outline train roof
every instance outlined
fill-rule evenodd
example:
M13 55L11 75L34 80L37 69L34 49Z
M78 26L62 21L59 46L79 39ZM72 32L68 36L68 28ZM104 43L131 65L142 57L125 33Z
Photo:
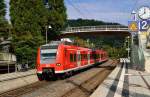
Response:
M68 42L64 41L66 42L62 41L51 41L50 43L43 45L39 48L44 49L57 49L60 44L62 44L66 46L67 47L72 47L74 48L69 50L73 50L76 49L81 50L86 50L99 51L103 52L105 50L100 50L92 48L93 49L88 48L75 45L71 42Z

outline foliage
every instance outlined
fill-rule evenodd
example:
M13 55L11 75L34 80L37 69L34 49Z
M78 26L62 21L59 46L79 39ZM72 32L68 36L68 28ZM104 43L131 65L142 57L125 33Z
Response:
M66 10L64 6L63 0L48 0L49 8L45 8L47 7L45 6L43 0L11 0L10 5L10 13L12 26L13 40L13 44L15 52L16 56L17 54L17 59L19 63L27 63L27 61L31 64L33 64L35 61L37 48L42 44L44 44L45 32L47 28L48 31L48 39L53 39L50 37L56 37L57 33L63 26L66 19ZM52 26L52 29L48 29L48 25Z
M34 62L33 57L34 59L36 55L36 51L39 46L43 43L43 38L41 34L41 33L44 29L42 28L46 25L47 21L47 17L48 13L47 10L44 5L42 1L43 0L11 0L10 5L11 5L10 12L11 17L11 21L13 28L13 44L17 58L19 63L24 63L28 61Z
M88 41L90 40L85 40L81 38L77 37L75 37L74 40L74 45L81 46L81 47L94 48L96 46L92 43Z
M127 53L126 49L127 47L123 44L126 42L124 37L111 36L107 37L109 36L100 36L98 37L90 38L90 39L96 46L96 48L101 49L103 49L107 51L109 55L109 57L114 58L127 57Z
M67 18L66 9L64 5L64 0L48 0L49 8L48 23L47 25L49 25L53 28L49 29L48 30L48 36L51 36L47 38L50 40L55 39L56 39L58 35L59 35L61 30L63 29Z
M7 30L9 26L8 23L5 18L5 14L6 12L5 7L4 0L0 0L0 37L2 37L2 35L5 39L8 35L7 31L8 32Z
M76 19L78 20L70 19L72 20L68 20L66 24L67 28L69 25L69 27L73 27L84 26L91 26L104 25L121 25L118 23L109 23L101 21L95 20L91 19L93 20L87 19Z
M4 0L0 0L0 18L4 18L5 14L5 7Z
M75 37L74 40L76 41L74 41L76 45L78 45L84 47L92 48L93 50L93 48L98 49L102 49L107 51L109 55L110 58L116 59L122 57L127 57L127 49L126 51L127 45L125 45L126 43L126 38L122 37L112 36L107 37L109 36L88 36L86 37Z

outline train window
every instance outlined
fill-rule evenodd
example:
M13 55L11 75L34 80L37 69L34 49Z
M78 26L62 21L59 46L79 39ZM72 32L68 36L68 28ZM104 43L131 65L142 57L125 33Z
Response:
M100 58L100 56L101 55L97 54L98 58Z
M70 62L71 62L75 61L73 59L73 54L70 54Z
M88 60L87 59L87 54L84 54L84 59Z
M82 60L83 60L87 59L87 55L86 54L82 54Z
M91 53L90 55L90 59L93 59L93 55Z
M83 54L81 54L81 60L85 59L84 58Z
M74 62L78 61L76 59L76 54L74 54Z
M84 60L84 54L81 54L81 59Z
M101 55L102 57L103 59L103 54Z

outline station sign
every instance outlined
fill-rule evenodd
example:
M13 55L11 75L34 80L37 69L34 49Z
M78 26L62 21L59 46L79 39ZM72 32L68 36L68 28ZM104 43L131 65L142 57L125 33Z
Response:
M150 20L142 20L140 21L139 22L139 27L140 31L147 31L150 26Z
M138 22L136 21L129 21L128 24L128 29L132 32L138 32L139 28L138 26Z

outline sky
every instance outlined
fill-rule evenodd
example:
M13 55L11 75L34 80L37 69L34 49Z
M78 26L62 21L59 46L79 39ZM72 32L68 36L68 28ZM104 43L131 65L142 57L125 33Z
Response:
M127 25L129 20L131 20L131 13L134 9L137 13L137 10L142 6L149 6L150 8L150 0L63 0L65 1L65 5L67 9L68 20L69 19L76 19L80 18L87 19L91 19L100 20L108 22L116 22L122 24ZM5 2L7 6L6 11L7 9L6 19L10 20L9 11L9 0L5 0Z
M127 25L129 20L131 20L131 13L134 9L137 13L137 10L142 6L149 6L150 8L150 0L65 0L65 4L67 8L68 19L75 19L80 18L89 19L93 19L100 20L108 22L115 22L120 23L126 25Z

